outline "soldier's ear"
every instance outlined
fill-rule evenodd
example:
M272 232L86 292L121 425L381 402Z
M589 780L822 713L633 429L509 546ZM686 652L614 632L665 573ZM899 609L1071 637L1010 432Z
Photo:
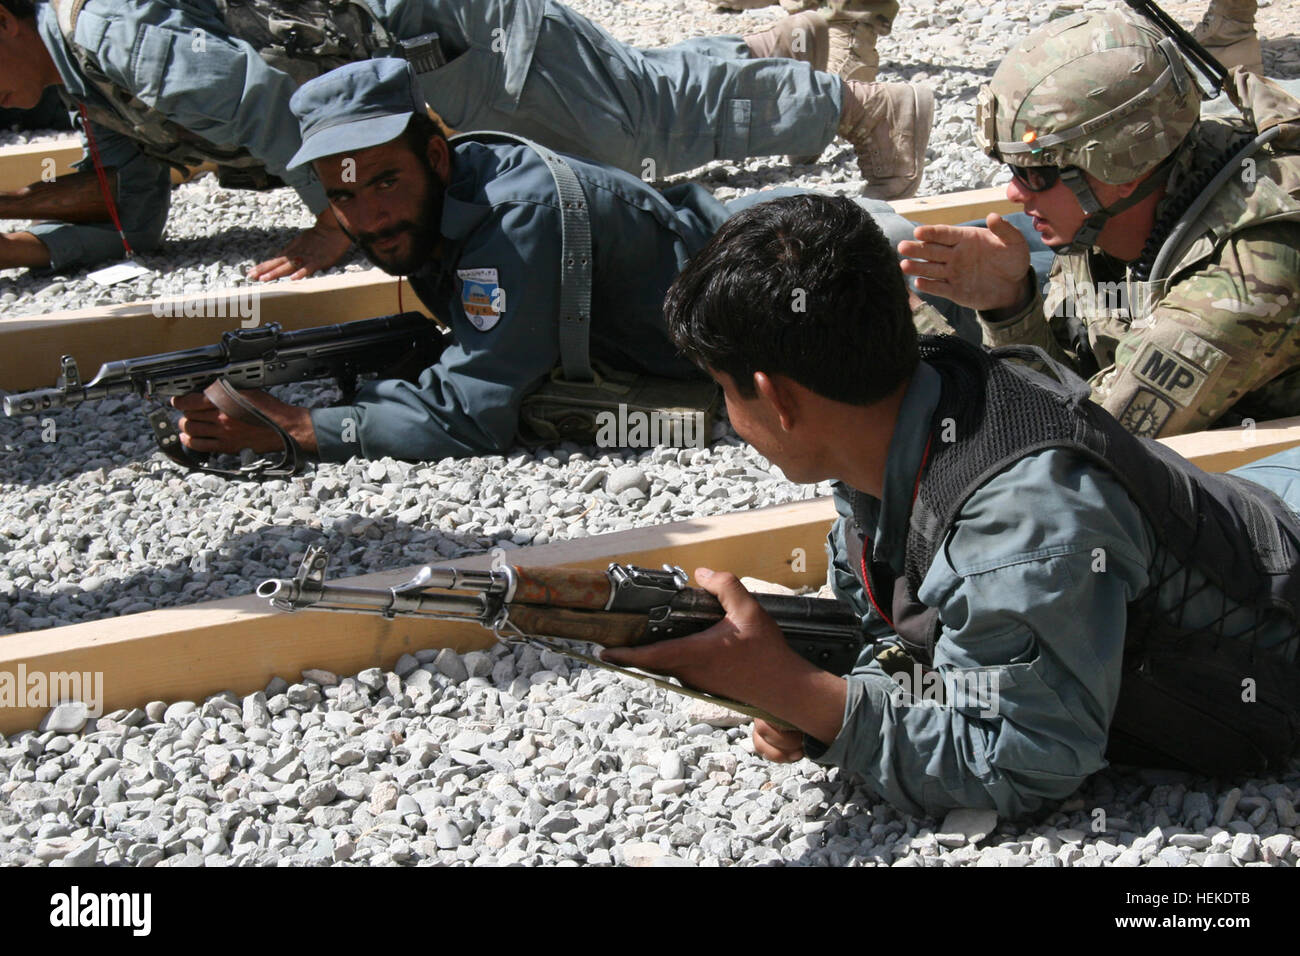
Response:
M1157 171L1153 171L1129 182L1112 186L1111 188L1117 191L1121 199L1127 198L1151 176Z
M434 135L429 137L426 147L426 157L430 166L435 172L440 181L445 184L450 180L450 154L449 145L444 137L440 135Z

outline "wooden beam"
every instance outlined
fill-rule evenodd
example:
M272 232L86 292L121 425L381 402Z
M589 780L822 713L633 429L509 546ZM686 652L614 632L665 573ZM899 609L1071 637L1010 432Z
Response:
M52 173L56 177L74 171L73 163L82 159L82 148L78 139L74 137L44 143L9 146L0 148L0 191L14 191L49 178Z
M223 331L240 326L240 316L228 319L211 317L212 307L198 308L203 303L234 303L251 294L258 307L260 323L278 322L287 329L329 324L397 312L396 280L376 268L365 271L298 281L249 285L157 300L159 318L152 300L0 320L0 387L11 392L51 386L57 376L59 355L73 354L85 378L94 373L103 362L214 343ZM988 211L1012 209L999 189L985 189L895 203L901 213L922 222L960 222L983 217ZM408 283L402 288L406 308L424 310Z
M1161 440L1168 446L1206 471L1225 472L1259 459L1300 445L1300 416L1227 429L1218 429L1174 436Z
M52 386L59 373L58 356L71 353L77 360L84 379L88 380L104 362L216 343L223 332L248 324L280 323L285 329L300 329L398 312L398 280L376 268L361 272L216 290L205 293L10 319L0 321L0 387L11 392ZM402 303L406 309L428 313L407 281L402 280Z
M401 654L428 647L450 647L462 651L489 646L490 634L473 625L306 612L290 615L270 611L263 599L244 597L0 637L0 680L16 681L20 674L86 672L103 674L104 711L141 705L151 700L198 700L227 688L242 695L264 686L273 675L294 678L305 667L320 667L347 675L371 666L391 668ZM794 504L553 543L509 552L511 564L602 568L611 560L651 567L674 563L690 571L701 565L794 586L822 584L826 570L824 538L835 513L829 499L815 499ZM1254 439L1246 441L1240 428L1173 437L1164 442L1210 470L1233 468L1300 443L1300 418L1256 426ZM4 707L0 709L0 732L9 733L37 726L45 707ZM351 579L352 584L388 587L410 578L414 568ZM482 569L491 563L488 555L455 560L457 566ZM297 569L286 567L283 577Z
M1006 214L1021 211L1021 207L1006 198L1006 187L1002 186L953 193L936 196L896 201L891 204L899 215L919 223L959 224L970 221L983 219L991 212Z
M13 191L48 179L51 174L56 177L76 171L73 164L82 159L83 151L79 138L74 137L43 143L0 147L0 191ZM185 172L172 169L171 178L174 185L189 181L204 173L215 171L216 166L208 162Z
M373 666L391 668L401 654L429 647L452 647L461 651L490 646L492 635L475 625L345 614L301 612L293 615L271 611L265 600L251 596L0 637L0 681L16 682L21 674L101 673L104 711L143 705L152 700L198 700L226 688L242 695L261 688L276 674L294 680L305 667L320 667L345 675ZM612 560L654 568L672 562L691 571L702 564L793 586L821 584L825 577L824 537L835 514L828 498L794 504L568 541L509 551L511 564L603 568ZM0 707L0 733L36 727L47 707ZM411 577L411 569L353 578L354 585L389 587ZM486 555L454 561L460 567L487 568L491 558ZM285 567L284 577L297 569Z

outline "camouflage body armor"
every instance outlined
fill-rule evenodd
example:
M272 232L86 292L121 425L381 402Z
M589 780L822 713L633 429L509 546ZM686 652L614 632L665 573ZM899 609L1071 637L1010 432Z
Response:
M268 65L289 75L299 85L337 67L394 47L394 42L362 0L212 0L221 22L214 21L212 26L250 44ZM244 147L216 144L178 125L127 90L110 81L91 51L76 43L75 28L85 0L50 0L69 52L92 87L111 104L111 108L86 102L87 116L95 123L133 139L145 154L179 169L211 162L218 165L224 186L261 188L279 184Z
M1300 155L1273 151L1255 154L1249 177L1234 175L1214 191L1198 215L1187 217L1187 208L1200 196L1196 187L1222 170L1253 132L1223 121L1205 121L1198 131L1185 177L1192 189L1177 191L1166 200L1145 254L1119 277L1105 269L1105 259L1092 251L1060 257L1055 262L1043 310L1072 346L1078 372L1087 378L1115 365L1119 370L1099 383L1098 397L1125 390L1125 378L1165 380L1145 383L1156 392L1174 391L1172 395L1152 394L1128 408L1124 424L1138 434L1156 434L1170 411L1166 398L1191 397L1232 353L1255 355L1254 374L1261 387L1239 389L1249 396L1243 408L1256 418L1272 418L1294 413L1297 385L1286 373L1297 361L1296 348L1281 347L1299 308L1291 291L1270 281L1268 262L1257 262L1244 268L1239 280L1249 288L1249 313L1241 315L1232 328L1218 328L1213 342L1152 321L1156 308L1179 308L1206 315L1223 296L1221 285L1200 281L1192 274L1244 231L1275 222L1300 222ZM1139 344L1124 339L1145 326L1147 333ZM1157 259L1164 259L1158 276L1150 273ZM1180 236L1171 234L1179 222L1188 224Z
M1053 248L1058 255L1040 317L1078 374L1092 377L1093 397L1136 433L1152 436L1208 426L1231 408L1239 416L1270 418L1300 412L1300 337L1294 334L1300 294L1295 270L1271 251L1295 244L1300 216L1300 102L1272 81L1237 70L1227 91L1240 119L1200 118L1201 91L1173 40L1146 23L1122 12L1067 16L1030 36L1009 54L977 102L977 138L987 154L1014 167L1056 167L1087 217L1069 244ZM1165 192L1144 250L1136 262L1122 263L1096 248L1096 240L1109 219L1162 187ZM1142 180L1133 194L1103 209L1084 174L1113 186ZM1003 345L1026 341L1027 321L985 326L985 344Z

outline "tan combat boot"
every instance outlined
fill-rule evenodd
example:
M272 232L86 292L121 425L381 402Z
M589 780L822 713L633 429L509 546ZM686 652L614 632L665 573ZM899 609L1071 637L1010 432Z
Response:
M890 34L899 4L893 0L831 0L831 10L827 17L830 29L830 50L827 70L844 78L865 82L874 82L880 62L876 47L878 37Z
M1255 28L1257 0L1212 0L1200 24L1193 30L1193 37L1228 69L1241 66L1249 72L1262 74L1262 50Z
M773 24L769 29L742 37L754 58L779 57L810 63L815 70L826 71L828 55L828 27L825 19L819 13L809 12L785 18Z
M844 100L838 133L854 147L862 176L870 185L862 193L868 197L888 200L906 198L916 194L923 177L926 151L933 121L934 97L930 88L915 84L895 83L865 84L850 80L844 82Z
M790 14L795 14L806 11L817 10L822 4L822 0L779 0L781 6Z

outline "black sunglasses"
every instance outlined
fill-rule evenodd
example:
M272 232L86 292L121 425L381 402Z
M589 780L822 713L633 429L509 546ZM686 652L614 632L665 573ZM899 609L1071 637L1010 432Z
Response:
M1060 167L1048 165L1025 167L1007 164L1015 180L1026 189L1032 192L1042 192L1052 188L1059 182L1062 171Z

